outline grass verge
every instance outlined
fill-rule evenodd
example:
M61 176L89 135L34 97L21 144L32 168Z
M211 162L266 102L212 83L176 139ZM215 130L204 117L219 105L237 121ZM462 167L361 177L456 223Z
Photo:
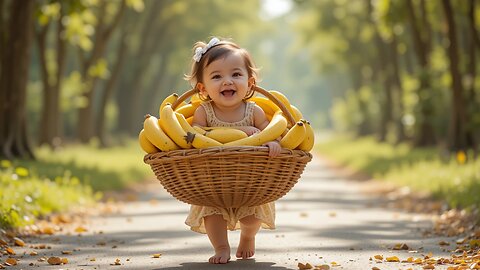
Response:
M144 180L154 176L147 165L143 163L143 153L135 141L130 141L127 146L104 149L99 149L92 146L71 146L55 152L46 148L36 149L37 160L33 161L23 160L16 160L12 161L0 160L0 228L14 228L29 224L39 217L45 216L52 213L67 211L78 206L88 206L101 198L102 191L113 190L118 190L127 186L132 183Z
M450 207L470 208L475 207L477 210L480 206L480 160L471 160L464 162L462 157L447 157L434 148L422 149L415 149L406 144L394 145L386 143L378 143L373 137L367 137L354 140L348 137L334 137L336 138L317 144L316 149L320 153L343 165L347 166L355 170L365 172L377 179L385 180L400 186L407 186L417 191L428 191L434 198L446 201Z

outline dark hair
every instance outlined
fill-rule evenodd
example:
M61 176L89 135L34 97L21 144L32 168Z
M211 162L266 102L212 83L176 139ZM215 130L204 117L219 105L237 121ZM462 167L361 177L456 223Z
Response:
M216 60L227 57L234 52L239 52L243 58L245 63L248 74L248 78L253 77L257 82L258 76L258 70L255 65L248 51L240 47L236 44L230 41L226 40L222 40L207 50L201 57L199 63L192 59L191 69L190 74L185 75L185 79L189 81L192 87L196 88L197 83L202 82L203 70L210 64ZM196 42L193 48L193 53L198 48L204 48L208 45L205 43L200 41ZM250 98L255 93L252 90L246 98Z

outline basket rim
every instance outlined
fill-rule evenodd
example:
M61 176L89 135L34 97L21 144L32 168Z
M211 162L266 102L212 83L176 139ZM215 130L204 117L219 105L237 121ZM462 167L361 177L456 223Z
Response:
M295 158L305 159L305 163L311 161L313 157L311 153L301 150L295 149L295 150L283 148L279 155L275 157L268 157L269 149L267 146L215 146L217 147L212 147L196 149L197 148L185 149L181 149L162 152L151 153L144 156L144 162L150 165L150 161L166 158L171 158L182 159L203 156L233 155L240 154L244 154L248 153L266 157L274 159L279 159L297 157Z

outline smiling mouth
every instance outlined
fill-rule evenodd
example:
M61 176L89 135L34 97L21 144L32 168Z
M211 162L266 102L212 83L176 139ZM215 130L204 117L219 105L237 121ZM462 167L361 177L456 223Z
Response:
M227 97L233 96L236 92L235 90L223 90L222 92L221 90L221 94L224 96L228 96Z

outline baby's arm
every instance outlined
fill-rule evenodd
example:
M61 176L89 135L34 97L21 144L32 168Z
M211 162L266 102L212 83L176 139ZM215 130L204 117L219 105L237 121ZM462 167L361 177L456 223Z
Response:
M263 110L257 105L256 104L254 111L254 119L255 127L261 130L265 129L268 126L269 122ZM271 141L264 144L265 147L266 145L269 149L269 156L272 157L278 156L282 150L280 145L278 139L277 140Z
M193 116L193 120L192 125L193 126L207 127L207 119L206 112L203 106L199 106L195 111Z

